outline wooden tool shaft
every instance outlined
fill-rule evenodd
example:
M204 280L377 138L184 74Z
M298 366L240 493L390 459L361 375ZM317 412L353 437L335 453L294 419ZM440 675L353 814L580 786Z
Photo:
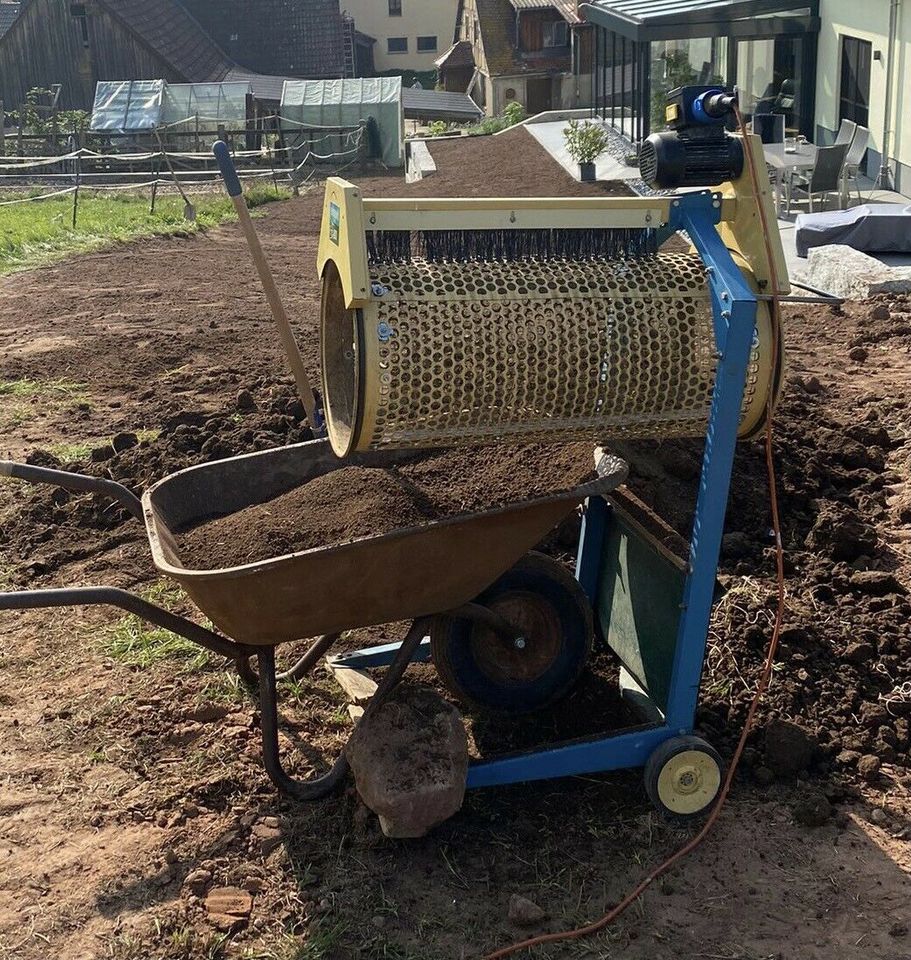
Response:
M253 223L243 195L232 196L232 201L245 236L276 325L284 350L292 371L311 429L316 429L317 424L314 395L303 361L279 292Z

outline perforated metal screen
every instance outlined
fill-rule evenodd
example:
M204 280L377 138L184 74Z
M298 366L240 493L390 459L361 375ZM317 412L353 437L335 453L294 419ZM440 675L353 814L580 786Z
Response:
M357 448L429 446L590 436L671 437L704 434L717 364L710 303L703 264L696 255L677 254L637 260L439 264L376 265L372 273L374 298L361 314L362 379L358 389ZM756 336L744 403L745 419L756 420L756 404L764 405L773 378L763 359L762 336Z

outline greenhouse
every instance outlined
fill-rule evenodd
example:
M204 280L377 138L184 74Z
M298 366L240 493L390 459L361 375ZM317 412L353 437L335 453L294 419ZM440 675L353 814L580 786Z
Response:
M298 129L334 127L350 131L372 118L376 123L382 160L388 167L401 167L404 162L404 127L401 78L395 77L336 80L285 80L281 103L282 125L292 132L296 124ZM336 143L326 145L326 150L341 154L352 147ZM322 152L318 146L313 146L316 153Z

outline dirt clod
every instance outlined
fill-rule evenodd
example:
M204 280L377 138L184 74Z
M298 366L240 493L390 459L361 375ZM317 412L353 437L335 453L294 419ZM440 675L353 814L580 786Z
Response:
M249 390L244 389L238 392L235 403L235 407L239 412L244 413L255 412L258 408L253 396Z
M833 560L850 562L865 554L872 552L877 545L877 536L874 528L862 520L856 511L842 504L836 503L828 503L823 505L819 511L818 516L807 537L807 545L812 549L826 551Z
M867 571L858 571L851 575L850 581L852 585L862 592L874 596L883 596L894 593L904 592L902 586L894 575L884 571L869 570Z
M816 789L809 789L804 791L795 803L793 809L793 814L796 821L804 826L813 827L823 826L833 815L833 807L823 792Z
M765 755L767 765L776 773L780 775L795 774L807 768L812 761L816 745L814 740L807 730L795 723L774 718L765 727Z
M130 432L119 432L112 437L111 446L116 453L121 453L124 451L136 446L139 442L137 434Z
M849 644L844 653L844 659L851 663L862 665L875 655L875 649L871 643L862 641Z
M877 756L870 754L866 754L861 757L857 764L858 773L866 780L871 781L877 778L880 771L881 765L881 761Z

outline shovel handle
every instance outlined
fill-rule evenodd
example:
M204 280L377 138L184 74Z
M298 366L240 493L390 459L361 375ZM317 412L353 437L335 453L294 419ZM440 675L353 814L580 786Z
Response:
M283 347L294 377L311 429L316 435L322 426L322 417L317 411L314 393L279 292L244 199L241 185L227 143L218 140L213 146L213 152L226 187L233 204L248 245L282 342Z

